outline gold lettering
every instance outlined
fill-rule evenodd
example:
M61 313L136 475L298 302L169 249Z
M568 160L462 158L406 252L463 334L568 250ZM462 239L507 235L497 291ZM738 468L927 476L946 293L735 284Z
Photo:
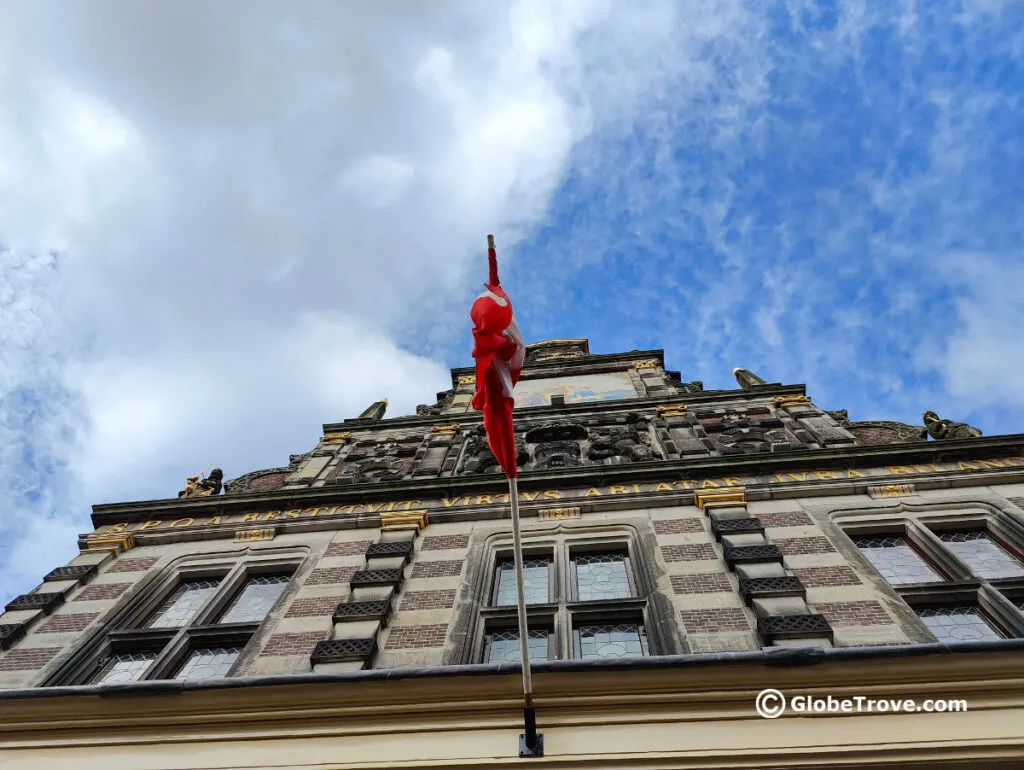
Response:
M120 523L112 526L111 531L116 532L124 532L127 527L127 523Z
M402 501L397 504L400 506L404 505L407 511L411 510L414 505L418 505L420 502L420 500L408 500L406 501Z
M142 526L138 527L139 531L159 527L163 523L162 520L152 520L145 522Z
M500 502L505 503L510 503L510 496L508 492L502 493L496 496Z
M442 502L445 508L449 508L453 506L459 504L463 497L457 497L453 499L446 498L442 498Z
M738 477L726 477L723 479L726 486L742 486L743 482L742 478Z
M714 482L715 481L709 479L705 479L702 484L702 488L717 488L719 485Z
M906 468L907 467L902 466L886 466L885 469L893 475L907 474L911 472Z
M380 511L384 507L385 503L371 503L366 505L367 511L371 513L375 513Z
M780 482L780 483L785 481L785 479L781 473L772 474L775 481Z
M850 468L847 472L847 478L863 478L864 474L858 471Z
M815 477L820 480L829 479L834 479L835 477L833 472L827 471L821 471L819 472L814 472Z
M530 492L524 491L519 494L528 501L534 501L540 496L541 492Z
M478 495L476 498L476 505L488 504L492 504L492 496L488 495Z
M596 488L590 488L584 497L591 497L600 496L603 494Z
M626 486L620 485L612 485L608 487L610 494L627 494Z
M244 522L253 522L258 521L259 513L255 512L251 513L247 513L243 515L242 520Z
M785 474L790 480L795 481L806 481L809 475L805 472L800 473L789 473Z
M561 495L559 490L545 490L544 493L544 498L549 499L560 499Z
M351 504L343 506L334 506L330 508L322 508L327 511L330 516L340 512L354 513L356 509L362 506L362 504Z
M276 511L270 511L265 513L263 520L265 521L272 520L276 519L280 511L274 510Z
M170 523L169 527L174 528L180 526L191 526L195 523L193 518L181 518L183 519L176 520Z
M386 510L388 512L393 512L397 503L398 502L393 501L388 503Z
M299 518L302 513L315 516L319 508L314 508L308 509L290 509L284 512L285 517L290 519Z
M221 515L213 516L209 521L203 522L202 526L207 526L211 525L220 524L222 520Z
M674 491L670 484L663 482L659 482L656 487L656 491Z
M635 483L633 485L632 483L633 491L637 493L641 492L641 489L639 484Z
M931 464L915 465L908 465L908 467L920 473L924 473L926 471L923 469L927 468L933 471L937 471L938 469L935 465Z
M982 468L1001 468L1006 467L1001 461L997 460L979 460L978 463Z
M694 481L684 480L676 481L672 484L680 485L684 490L689 490L693 489Z
M969 462L965 461L959 461L958 466L960 470L977 470L978 468Z
M1006 463L1013 465L1019 464L1024 465L1024 457L1019 457L1013 456L1015 457L1010 457L1006 458Z

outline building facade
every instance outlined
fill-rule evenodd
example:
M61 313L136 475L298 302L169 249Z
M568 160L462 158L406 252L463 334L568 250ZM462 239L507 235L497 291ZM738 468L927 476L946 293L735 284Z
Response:
M10 767L133 768L496 767L518 762L595 767L1024 767L1024 435L984 437L972 427L925 414L922 426L851 420L812 404L802 385L773 384L737 369L738 389L712 392L665 369L662 350L593 355L586 340L554 340L529 346L516 409L527 598L539 728L546 738L544 758L519 759L521 693L508 489L468 401L475 387L472 368L452 370L452 387L413 415L387 419L384 400L342 423L327 424L315 448L284 465L232 478L192 479L178 498L93 506L94 531L80 536L80 556L44 575L38 588L9 602L0 621L0 756ZM768 687L789 698L789 709L776 719L759 716L754 700ZM825 705L800 712L798 695ZM832 711L828 698L858 703Z

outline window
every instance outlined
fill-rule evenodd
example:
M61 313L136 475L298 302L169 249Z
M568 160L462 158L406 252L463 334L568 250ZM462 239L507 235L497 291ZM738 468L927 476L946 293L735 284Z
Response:
M545 544L529 543L524 546L524 594L528 609L530 661L572 658L582 659L636 657L650 654L645 625L647 602L638 586L630 556L628 538L603 542L562 539ZM477 659L486 662L521 662L521 652L517 621L515 571L511 553L502 549L496 555L492 581L486 594L490 601L480 610L483 631Z
M287 587L298 560L283 564L278 560L199 568L186 567L170 577L149 596L138 597L121 615L113 630L75 657L71 665L50 684L109 683L158 679L203 680L229 676L248 643Z
M903 522L901 531L865 532L862 526L852 535L853 542L868 561L914 610L935 639L945 642L990 640L1011 636L1024 636L1024 616L1013 600L1024 592L1024 561L1014 549L991 531L987 520L964 527L962 518L951 528L952 522L930 521L927 526L915 520Z

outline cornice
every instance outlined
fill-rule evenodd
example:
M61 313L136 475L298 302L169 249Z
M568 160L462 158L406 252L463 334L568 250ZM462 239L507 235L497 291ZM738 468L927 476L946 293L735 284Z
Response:
M590 354L576 358L527 364L523 371L523 377L533 378L538 375L547 376L560 373L564 370L592 367L607 364L629 364L638 360L657 360L660 366L664 369L664 349L651 349L609 354ZM469 366L451 369L451 375L453 387L457 385L459 376L469 376L475 374L475 366Z
M735 476L765 476L809 470L836 470L945 462L1011 456L1024 454L1024 433L947 441L835 448L761 455L739 455L679 460L667 460L611 466L588 466L543 471L521 471L518 487L525 491L572 487L605 486L619 483ZM500 494L507 489L504 476L496 474L405 480L398 482L339 487L333 486L200 498L151 500L93 505L93 526L158 518L214 516L273 508L294 508L381 500L453 497L468 494ZM831 488L838 494L850 491L850 482L837 480L814 482L815 494L827 494ZM974 473L973 478L986 479L1007 474L996 471ZM934 483L954 474L929 473L926 478ZM1008 470L1016 478L1024 475L1024 468ZM908 473L900 482L914 482L917 477ZM760 486L749 485L748 497Z

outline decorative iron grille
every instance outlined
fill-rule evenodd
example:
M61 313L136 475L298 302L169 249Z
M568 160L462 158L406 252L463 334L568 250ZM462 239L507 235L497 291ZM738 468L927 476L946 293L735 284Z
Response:
M367 639L345 639L325 640L318 642L310 658L312 664L357 661L367 662L372 658L376 650L376 637Z
M771 616L759 618L757 624L758 633L764 643L769 644L779 639L791 639L827 637L831 642L834 638L833 630L825 617L819 614L802 614L798 615L789 615Z

